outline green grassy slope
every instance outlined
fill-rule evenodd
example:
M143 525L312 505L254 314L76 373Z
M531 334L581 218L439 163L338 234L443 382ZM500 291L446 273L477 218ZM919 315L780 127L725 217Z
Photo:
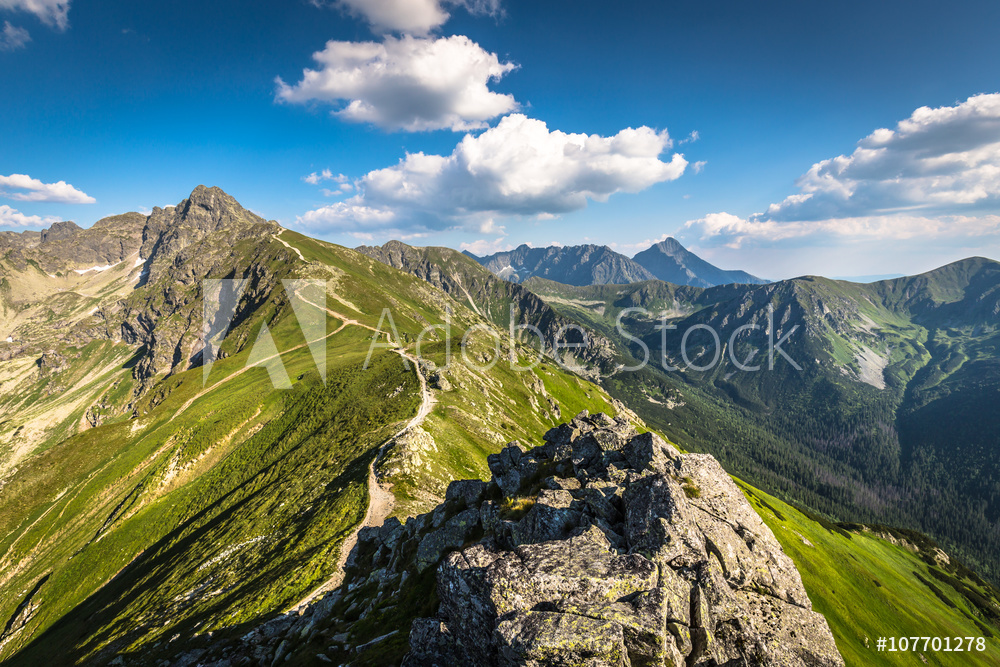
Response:
M101 660L115 652L169 652L169 639L250 624L293 604L332 575L342 542L366 513L367 469L380 445L414 414L420 401L418 377L392 350L376 349L369 370L362 370L382 308L390 308L403 346L412 352L425 324L445 322L447 310L454 328L454 364L437 372L451 381L432 391L439 401L422 427L436 443L436 456L385 476L398 497L397 512L410 513L437 502L450 479L486 474L485 457L513 438L536 439L557 421L559 412L571 415L589 405L615 412L603 390L547 362L531 373L513 373L505 362L510 353L526 365L533 351L505 341L501 348L503 362L488 370L471 369L461 358L461 337L471 325L491 326L483 318L419 279L342 248L285 232L281 238L304 255L285 275L328 280L327 320L327 383L323 384L282 291L278 290L232 332L223 347L230 356L215 363L205 390L200 367L161 379L136 406L137 418L115 420L42 448L9 479L0 500L0 623L0 656L13 664ZM264 367L243 371L253 342L265 321L278 345L292 388L275 390ZM469 358L481 364L494 354L491 338L470 337ZM443 363L444 340L430 336L422 353Z
M996 638L1000 613L995 590L960 568L935 561L933 546L920 548L898 533L895 545L883 534L856 527L850 530L816 520L797 509L742 482L741 488L798 568L815 609L825 616L848 666L929 664L942 665L1000 665L1000 642ZM876 642L879 637L985 637L987 651L962 653L926 650L909 653L878 652ZM974 598L988 600L986 613L974 602Z

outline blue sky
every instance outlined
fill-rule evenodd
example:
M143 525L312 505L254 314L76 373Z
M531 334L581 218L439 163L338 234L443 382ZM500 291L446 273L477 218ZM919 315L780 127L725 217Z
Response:
M402 237L413 244L464 247L481 252L518 245L607 243L630 255L665 235L674 235L712 262L774 278L813 273L848 275L918 272L972 254L1000 257L1000 95L1000 4L984 0L949 6L928 2L637 2L474 0L314 0L141 3L118 1L0 0L0 138L0 229L40 228L59 218L86 226L107 215L177 203L198 184L219 185L256 212L292 228L350 246Z

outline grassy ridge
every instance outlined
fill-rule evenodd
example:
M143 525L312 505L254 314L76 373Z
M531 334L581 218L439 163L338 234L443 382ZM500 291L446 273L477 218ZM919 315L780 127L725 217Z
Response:
M47 445L25 462L0 496L0 547L0 622L23 620L27 609L27 626L0 646L0 657L15 665L104 659L118 652L152 656L176 653L171 638L200 636L209 631L234 632L294 603L332 575L342 541L365 514L367 469L378 447L413 415L420 400L418 377L392 350L375 350L369 370L362 370L375 327L384 308L390 308L401 342L412 351L424 325L446 321L446 310L455 328L455 355L464 332L483 319L424 282L349 250L290 234L282 235L310 260L292 275L329 281L327 307L357 321L327 338L327 382L321 381L312 356L282 293L276 292L230 334L222 349L230 356L215 362L204 390L201 367L163 378L136 405L137 418L118 420ZM485 457L513 438L535 440L555 422L558 409L569 415L587 406L611 410L610 400L600 389L548 363L532 373L513 373L505 362L510 353L526 364L532 351L502 341L503 362L488 371L470 368L459 358L445 374L455 382L446 390L434 390L440 401L424 426L441 456L392 480L401 511L431 504L451 479L485 474ZM276 391L264 367L244 371L251 344L266 321L293 387ZM493 351L489 339L475 338L467 351L477 359ZM444 342L431 335L425 353L433 358ZM336 332L344 321L331 315L326 331ZM424 492L419 498L406 495L418 487Z

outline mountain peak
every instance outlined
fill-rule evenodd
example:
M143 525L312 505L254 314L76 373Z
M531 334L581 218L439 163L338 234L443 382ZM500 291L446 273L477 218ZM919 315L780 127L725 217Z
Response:
M743 284L763 284L769 282L742 271L720 269L687 250L682 244L671 236L634 256L633 260L661 280L675 284L702 287L710 287L718 285L738 283Z
M47 229L41 231L41 242L47 242L61 240L72 237L82 231L82 228L72 221L62 221L54 223Z
M213 208L220 204L239 204L235 199L217 186L208 187L204 185L198 185L192 192L186 201L207 208Z
M683 245L674 238L672 237L669 237L655 244L652 246L669 255L673 255L682 252L687 252Z

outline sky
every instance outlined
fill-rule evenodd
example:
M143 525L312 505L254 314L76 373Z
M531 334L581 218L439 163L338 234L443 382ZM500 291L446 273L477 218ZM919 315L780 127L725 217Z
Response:
M116 0L0 0L0 230L41 229L61 219L87 226L108 215L180 203L198 184L221 186L248 208L291 229L348 246L400 239L415 245L442 245L484 254L520 245L604 243L629 256L670 235L713 263L774 279L810 274L845 276L918 273L973 254L1000 258L1000 2L972 0L949 5L921 0L820 3L733 0L600 2L593 0L215 0L136 3Z

